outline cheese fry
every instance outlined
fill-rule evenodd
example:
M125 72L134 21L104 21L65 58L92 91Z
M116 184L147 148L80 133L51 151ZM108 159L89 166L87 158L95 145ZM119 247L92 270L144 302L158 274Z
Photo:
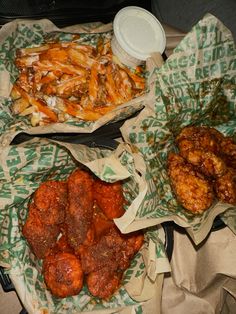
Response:
M118 106L142 94L145 88L145 80L142 76L142 68L140 68L134 73L123 65L113 60L110 40L101 37L95 49L92 45L87 45L79 44L75 41L67 42L51 42L35 47L18 49L15 63L19 70L19 76L12 89L11 96L13 102L11 111L15 114L30 116L31 123L33 126L56 122L63 122L70 118L74 118L87 121L95 121Z
M18 86L15 86L15 87L20 94L21 94L22 98L29 102L32 105L39 111L45 114L51 121L56 122L58 121L57 117L56 113L55 113L51 110L48 107L41 99L36 99L28 94L22 89Z

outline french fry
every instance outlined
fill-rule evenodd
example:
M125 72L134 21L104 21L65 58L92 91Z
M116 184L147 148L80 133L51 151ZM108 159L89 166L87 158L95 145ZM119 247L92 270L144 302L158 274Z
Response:
M55 113L50 109L49 108L42 100L38 99L36 99L28 94L20 87L16 85L15 84L15 89L19 92L24 100L27 101L32 105L38 109L38 111L39 111L45 114L51 121L56 122L58 121L57 117L56 113Z
M31 105L30 104L28 100L24 98L20 98L16 99L12 107L12 110L14 114L19 114L24 115L23 113L26 109L27 108Z
M13 100L15 100L21 97L21 95L17 89L15 84L14 84L11 91L10 96Z
M49 49L50 47L50 45L49 45L45 44L47 45L37 46L39 47L26 48L18 49L17 51L17 55L18 57L22 57L28 55L37 54L45 51Z
M33 106L29 106L31 107L28 107L23 111L21 113L22 116L25 116L30 115L36 112L36 108Z
M50 109L49 108L46 103L39 99L36 99L32 97L30 97L30 102L33 106L37 107L38 110L46 115L52 122L56 122L58 121L57 114Z

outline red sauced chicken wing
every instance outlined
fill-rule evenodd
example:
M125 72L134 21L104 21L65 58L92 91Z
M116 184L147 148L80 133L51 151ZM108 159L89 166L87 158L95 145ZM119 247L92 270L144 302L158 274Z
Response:
M98 242L93 245L88 247L84 246L80 252L80 256L83 270L87 274L101 269L105 267L111 268L115 270L121 269L123 270L129 267L131 260L141 247L143 243L143 234L137 233L131 233L126 235L122 235L116 227L112 227L114 228L109 229L106 234L102 236Z
M89 273L86 279L86 281L88 289L93 296L98 297L104 299L109 299L115 292L119 287L121 282L122 277L122 273L117 271L115 271L111 268L106 267L99 270Z
M64 219L65 208L67 204L67 183L58 181L47 181L43 182L35 192L34 199L34 203L38 210L39 215L41 220L47 225L58 224L63 223Z
M108 219L112 219L121 217L124 213L124 208L125 200L123 195L123 191L121 182L109 183L100 180L96 180L94 184L94 198L100 208L106 216Z
M23 234L37 257L43 259L43 273L46 286L54 296L62 298L69 296L77 295L83 287L83 278L84 276L89 290L92 295L100 298L107 299L113 295L120 285L124 270L128 268L132 259L141 247L144 240L143 232L135 232L123 235L115 225L113 218L117 218L124 214L124 200L122 188L122 184L118 182L113 184L95 180L91 174L85 170L77 169L71 174L66 182L49 181L42 183L33 196L33 200L29 206L29 215L23 228Z
M58 236L60 231L59 227L56 225L48 225L44 224L41 220L37 209L34 204L29 204L29 211L27 219L23 227L22 231L24 236L27 240L34 254L40 259L44 258L45 255L50 248L53 247L56 242Z
M94 245L88 247L84 246L81 247L80 255L82 267L85 274L87 274L86 280L89 291L93 295L105 299L109 299L118 288L122 279L123 271L127 269L130 265L131 260L141 247L143 244L144 238L142 233L136 232L124 235L120 233L115 225L107 230Z
M93 227L92 223L93 213L93 177L87 172L81 169L77 169L69 176L68 181L68 206L66 210L66 221L65 219L66 227L67 234L69 245L75 249L79 247L85 240L90 241L91 238L93 238Z
M47 254L44 260L43 265L43 273L45 282L47 286L50 290L54 296L62 298L79 294L83 286L83 273L80 261L74 254L65 252L55 252L53 251Z

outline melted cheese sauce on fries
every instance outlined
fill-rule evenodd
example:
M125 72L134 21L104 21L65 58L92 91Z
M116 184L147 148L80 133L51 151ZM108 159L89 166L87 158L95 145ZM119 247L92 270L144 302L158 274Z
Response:
M12 108L13 113L30 117L32 126L43 125L50 123L63 122L73 117L87 121L95 121L118 106L127 102L143 93L145 89L145 84L144 71L140 66L132 70L116 61L111 51L110 40L99 41L96 48L89 45L84 45L73 42L49 43L37 47L18 49L15 63L19 71L19 76L13 86L11 93L11 97L13 101Z

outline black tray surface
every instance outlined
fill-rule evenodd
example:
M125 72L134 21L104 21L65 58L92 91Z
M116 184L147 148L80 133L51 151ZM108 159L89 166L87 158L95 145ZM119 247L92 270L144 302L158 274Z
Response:
M59 27L63 27L76 24L100 21L100 22L107 23L111 22L118 11L124 7L129 6L139 6L151 11L151 0L92 0L82 1L72 0L68 1L60 0L17 0L13 1L5 0L0 0L0 25L3 25L18 18L29 19L37 19L46 18L50 20Z

